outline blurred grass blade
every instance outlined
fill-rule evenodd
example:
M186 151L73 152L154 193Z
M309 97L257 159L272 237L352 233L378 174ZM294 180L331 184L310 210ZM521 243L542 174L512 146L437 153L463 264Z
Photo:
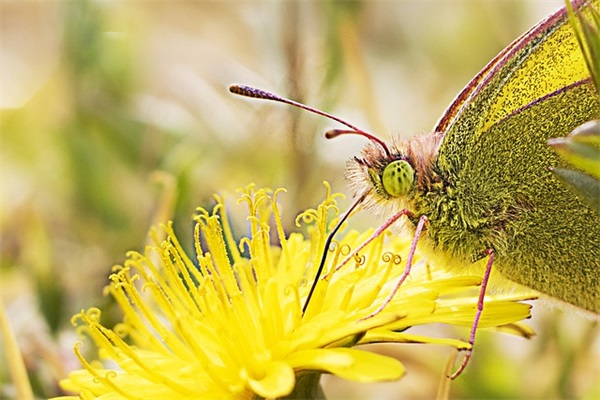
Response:
M600 13L593 7L589 5L589 10L591 14L591 20L586 20L580 12L575 13L569 0L566 3L570 23L576 33L576 37L595 85L597 93L600 95Z
M1 297L0 299L0 329L7 367L14 384L14 388L19 399L32 399L34 398L26 367L15 336L12 330Z

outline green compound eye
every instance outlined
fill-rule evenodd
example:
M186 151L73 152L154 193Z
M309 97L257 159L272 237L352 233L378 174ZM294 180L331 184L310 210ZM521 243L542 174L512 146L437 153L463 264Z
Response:
M387 165L384 170L381 178L384 190L392 197L399 197L408 194L413 185L414 179L414 170L408 162L404 160L396 160Z

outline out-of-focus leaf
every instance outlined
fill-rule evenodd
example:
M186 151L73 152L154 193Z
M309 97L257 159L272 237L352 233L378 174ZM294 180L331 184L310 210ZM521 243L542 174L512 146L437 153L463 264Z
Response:
M565 186L569 187L572 190L585 202L595 210L600 213L600 180L597 179L587 174L575 170L560 168L553 168L551 170Z
M549 140L548 144L560 155L568 162L575 167L600 179L600 121L591 121L574 130L569 136L562 138L554 138Z
M574 130L569 136L562 138L554 138L549 140L548 143L554 150L573 166L580 170L561 168L552 168L551 170L563 184L573 191L594 209L600 212L600 121L590 121Z

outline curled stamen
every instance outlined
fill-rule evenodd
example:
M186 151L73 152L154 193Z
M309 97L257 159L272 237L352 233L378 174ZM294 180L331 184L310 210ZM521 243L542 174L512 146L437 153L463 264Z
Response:
M351 253L351 248L348 244L344 244L339 247L339 255L341 255L345 256Z
M366 256L357 254L353 256L356 264L355 267L357 268L365 264L366 262Z
M390 263L397 265L401 264L402 260L402 257L398 254L390 252L386 252L384 253L383 253L381 258L383 262Z

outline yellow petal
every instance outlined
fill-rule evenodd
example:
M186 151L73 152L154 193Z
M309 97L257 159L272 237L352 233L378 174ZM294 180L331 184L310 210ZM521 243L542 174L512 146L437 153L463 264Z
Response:
M460 340L448 338L438 338L390 331L385 329L376 329L368 332L359 342L359 344L380 343L419 343L423 344L426 343L448 345L456 348L459 350L465 350L471 347L468 343Z
M321 370L326 371L343 378L359 382L378 382L398 379L404 374L404 368L400 362L393 358L365 351L349 348L335 348L333 349L311 349L298 352L292 355L287 361L290 365L297 366L297 369L304 370Z
M295 384L295 376L294 371L287 363L279 362L270 362L265 368L265 374L262 379L257 380L249 378L248 383L253 392L265 398L271 398L284 396L292 392Z

